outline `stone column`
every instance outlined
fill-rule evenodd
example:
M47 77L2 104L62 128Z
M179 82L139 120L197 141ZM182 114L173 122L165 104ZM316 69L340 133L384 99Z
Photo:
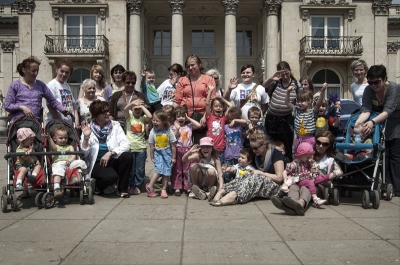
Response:
M375 51L374 64L382 64L386 65L387 45L387 29L389 10L392 0L374 0L372 4L372 9L373 7L375 17L374 22L374 29L375 35L374 33Z
M400 79L396 81L398 73L400 73L400 67L398 61L398 56L400 56L400 54L398 54L398 51L400 47L400 42L389 42L388 41L387 46L388 64L386 65L387 71L388 80L398 83L399 83Z
M224 51L224 81L223 85L226 86L229 84L229 80L233 77L237 76L237 62L236 39L236 11L238 7L239 1L237 0L222 0L221 3L224 8L225 12L225 28Z
M18 6L18 29L19 35L20 53L20 57L22 60L32 55L32 46L33 38L32 33L33 35L32 28L32 13L35 7L35 2L32 0L15 0L15 4L19 5Z
M263 26L267 28L267 33L265 36L264 44L265 56L265 79L266 79L273 75L276 71L276 65L280 60L280 54L278 44L279 44L278 21L278 16L281 8L282 0L264 0L264 6L266 10L266 14L267 18L266 25Z
M0 131L5 131L6 127L6 119L1 118L7 115L3 105L5 98L6 97L9 85L12 83L13 79L13 71L15 71L16 67L13 63L13 53L15 46L14 42L12 41L1 41L2 57L2 64L7 67L3 68L4 83L4 87L0 89Z
M169 0L169 5L171 9L172 14L171 37L171 65L175 63L184 64L183 43L183 10L186 5L186 1L182 0Z
M129 43L129 58L128 63L129 61L128 69L135 72L139 76L141 71L142 63L142 53L141 26L141 14L143 2L142 0L127 0L127 9L130 16ZM140 82L138 80L137 84ZM139 85L135 86L138 87Z

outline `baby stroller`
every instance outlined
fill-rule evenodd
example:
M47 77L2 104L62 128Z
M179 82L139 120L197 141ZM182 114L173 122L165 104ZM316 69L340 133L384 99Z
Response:
M354 126L361 112L351 115L346 128L345 142L341 143L336 143L336 150L345 154L349 150L359 151L364 150L372 150L372 155L360 161L355 161L347 162L337 159L344 173L341 178L333 180L331 188L325 188L325 199L330 202L332 201L334 205L339 205L340 200L340 196L344 196L346 189L351 197L353 191L362 191L362 207L368 210L371 201L373 209L378 209L380 205L380 198L381 192L387 192L387 200L391 200L393 196L393 188L392 184L385 184L385 156L384 143L385 145L384 132L385 124L380 123L375 125L373 133L370 137L373 143L352 143L351 138ZM368 120L370 120L376 117L379 113L372 112Z
M66 189L69 189L71 197L76 193L80 194L79 195L81 205L85 204L85 198L89 204L94 204L93 193L89 177L84 175L81 168L75 168L73 169L69 169L65 171L65 176L60 183L62 188L64 188L64 200L67 200L66 193ZM76 152L46 152L46 156L45 160L47 161L46 165L47 175L50 181L47 183L54 183L54 179L52 175L52 166L53 162L52 155L76 155L81 156L84 154L80 150L80 143L78 135L73 125L65 120L51 120L46 124L45 131L47 134L52 135L53 131L57 126L62 125L66 127L68 131L68 143L66 144L73 146ZM55 204L54 195L53 194L53 199L51 207ZM44 147L47 147L46 143Z
M36 177L35 181L29 184L26 176L23 182L24 190L30 192L30 187L35 190L39 191L43 195L46 190L45 174L43 165L44 165L43 139L41 135L42 133L42 126L36 119L24 116L17 119L12 123L8 125L8 136L6 144L7 148L7 153L4 157L7 161L7 185L2 187L1 208L2 212L7 212L7 207L9 203L13 211L18 211L18 198L15 190L15 186L19 170L14 169L14 165L17 157L25 154L23 153L15 153L19 145L17 138L17 132L19 128L29 128L35 133L34 146L34 153L30 154L36 155L37 159L41 162L42 168ZM42 196L40 197L35 197L35 202L40 208L44 204L47 197Z

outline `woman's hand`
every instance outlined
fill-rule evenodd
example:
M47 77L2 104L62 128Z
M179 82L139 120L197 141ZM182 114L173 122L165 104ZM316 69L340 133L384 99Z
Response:
M264 172L256 169L251 172L254 174L264 175Z
M64 110L62 112L64 116L71 115L72 113L71 108L64 108Z
M82 122L81 125L81 129L84 136L85 137L89 137L92 131L90 125L86 125L88 124L86 122Z
M271 78L270 79L276 82L280 80L282 76L283 75L284 75L285 70L280 70L276 72L275 72Z
M112 155L112 152L110 151L106 153L100 160L100 166L105 167L107 166L108 162Z
M24 112L25 116L33 118L35 118L35 116L31 110L32 109L27 108L29 107L24 106L20 106L20 109Z
M372 132L374 125L372 121L368 121L364 123L363 127L363 131L364 135L368 136L368 135Z
M228 86L228 89L232 89L236 88L238 84L239 78L235 77L233 78L231 78Z

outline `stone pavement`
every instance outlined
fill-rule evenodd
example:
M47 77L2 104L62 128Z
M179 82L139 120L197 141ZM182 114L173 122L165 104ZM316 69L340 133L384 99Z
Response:
M370 209L366 210L361 207L361 194L356 192L353 198L343 198L340 206L324 206L320 209L310 208L304 217L288 216L274 207L270 201L258 200L242 205L219 207L212 207L205 201L171 196L167 199L149 198L143 193L127 199L120 199L116 195L104 196L95 196L95 205L79 205L79 199L75 197L70 199L69 204L56 206L50 210L38 209L34 204L34 196L19 202L20 211L14 212L0 213L0 264L181 264L364 264L400 264L400 198L396 197L390 202L382 201L379 210ZM5 186L7 177L6 162L3 158L5 151L4 144L0 151L0 186ZM151 176L154 168L149 161L146 165L146 175Z

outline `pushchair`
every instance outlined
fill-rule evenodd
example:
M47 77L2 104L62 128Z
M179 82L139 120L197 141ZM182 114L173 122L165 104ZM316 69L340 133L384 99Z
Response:
M24 153L15 153L19 145L17 139L17 133L18 129L24 127L29 128L35 133L34 146L34 151L32 155L37 157L40 162L42 167L35 179L32 183L28 183L26 176L23 182L24 192L30 192L30 188L38 191L43 195L46 188L46 179L43 164L44 166L44 154L43 149L42 126L36 119L24 116L17 119L11 123L8 123L8 136L6 144L7 148L7 153L4 157L7 161L7 185L2 187L1 208L2 212L7 212L8 205L10 204L13 211L18 211L18 199L22 196L18 197L15 190L15 186L19 170L14 169L14 165L17 157L26 154ZM35 197L35 203L41 208L47 198L47 196Z
M64 201L68 199L66 195L66 189L69 189L71 198L75 193L79 193L79 200L81 205L85 204L86 200L88 204L94 204L93 192L89 176L84 176L81 168L75 168L73 169L67 169L65 172L65 176L62 180L60 184L64 190ZM45 131L48 134L52 135L53 131L57 126L62 125L66 127L68 131L68 140L67 144L74 147L75 152L46 152L46 158L47 164L46 170L47 170L50 182L48 182L54 184L54 179L52 175L52 168L53 160L52 156L61 154L70 155L74 154L78 155L79 160L79 155L83 156L83 152L80 151L80 143L79 138L74 125L65 120L51 120L46 124ZM45 144L46 149L48 144Z
M371 156L367 156L361 160L346 162L335 157L343 171L343 175L339 178L332 181L331 187L325 189L325 198L329 203L333 202L334 205L339 205L340 201L340 196L344 196L346 191L351 198L353 191L362 191L362 207L366 209L370 208L371 201L373 209L378 209L380 205L380 201L381 193L387 192L386 200L391 200L393 196L393 188L392 184L385 184L385 141L384 136L385 122L376 124L371 137L372 143L353 143L351 140L353 129L360 114L359 112L352 115L349 120L346 127L345 141L342 143L335 143L336 150L345 154L349 150L359 151L364 150L372 150ZM372 112L368 120L370 120L379 115L379 113Z

